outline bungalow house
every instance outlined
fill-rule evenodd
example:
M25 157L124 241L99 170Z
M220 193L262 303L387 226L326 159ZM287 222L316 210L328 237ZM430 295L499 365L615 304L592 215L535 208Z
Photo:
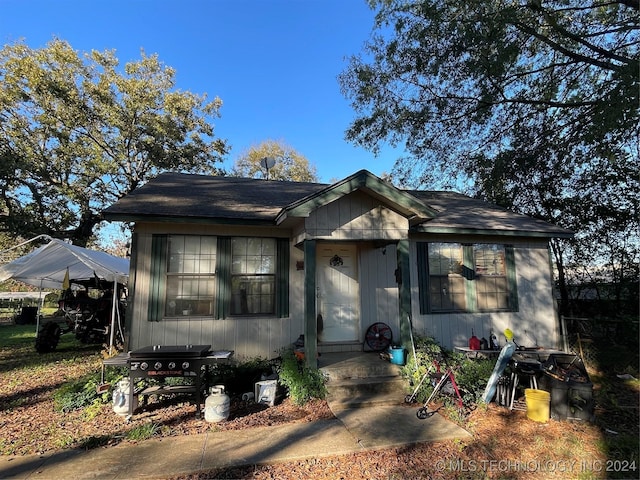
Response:
M556 348L559 338L552 286L553 282L548 244L551 237L571 237L570 231L457 193L400 190L364 169L332 185L164 173L104 210L106 220L134 222L130 277L131 307L127 313L126 328L131 349L148 345L211 344L214 349L233 349L237 358L272 358L304 334L307 358L315 358L316 352L358 351L371 349L372 331L392 335L392 343L410 345L411 323L415 334L434 336L444 347L466 346L472 333L489 338L491 331L499 335L508 326L527 345L525 333L536 338L539 345Z

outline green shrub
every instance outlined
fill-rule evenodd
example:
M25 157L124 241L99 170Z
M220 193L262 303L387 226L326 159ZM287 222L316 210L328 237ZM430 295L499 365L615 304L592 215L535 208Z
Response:
M459 388L463 401L467 405L478 403L482 395L495 364L494 360L478 359L469 359L465 355L445 349L439 345L434 338L417 336L414 340L416 349L416 359L410 354L405 366L401 369L402 376L407 379L413 392L428 371L430 377L436 372L434 363L438 364L443 373L448 367L453 369L455 381ZM416 400L422 403L426 401L433 391L435 381L427 377L416 393Z
M459 367L455 372L456 383L458 384L465 404L475 404L480 402L486 386L495 366L495 360L487 359L472 359L464 358L461 362Z
M303 405L310 400L315 398L320 399L324 399L326 395L325 379L321 371L318 369L309 368L304 362L299 362L291 349L282 352L282 361L279 372L279 382L288 389L288 393L294 404L299 405Z
M408 356L406 364L401 369L401 374L407 380L412 391L420 385L420 387L416 393L416 400L421 403L425 402L431 394L435 385L431 383L431 378L424 378L426 374L429 373L429 377L436 372L434 362L440 365L440 369L444 371L450 362L448 358L447 351L440 346L434 338L430 337L414 336L415 350L415 358L412 353ZM419 383L424 379L425 382Z
M58 388L53 396L55 409L61 412L68 412L90 406L94 401L101 396L95 391L98 384L97 375L93 374L81 378L72 382L67 383Z
M136 441L146 440L152 438L160 429L159 425L151 422L147 422L134 428L128 432L127 431L126 438L127 440Z
M53 395L54 403L54 407L57 411L68 412L84 408L97 409L99 404L105 404L111 401L112 395L110 391L101 393L97 393L97 388L101 380L101 374L97 372L82 377L76 380L66 383L57 389ZM106 371L105 381L115 386L119 380L124 377L122 369L110 369ZM89 411L87 415L91 416L93 412Z
M221 384L225 386L225 391L231 395L240 395L246 392L253 392L255 383L261 380L264 375L269 375L274 373L274 362L260 358L256 358L239 364L227 364L225 363L217 364L209 370L208 381L209 385L214 385Z

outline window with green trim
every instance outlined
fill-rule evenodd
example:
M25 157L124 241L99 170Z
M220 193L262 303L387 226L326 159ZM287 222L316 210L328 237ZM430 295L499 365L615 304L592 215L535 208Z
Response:
M465 311L467 307L465 288L465 280L462 275L463 269L463 252L462 245L458 243L429 243L428 250L429 292L431 311Z
M213 314L216 277L216 246L217 240L215 236L203 236L169 235L167 239L167 261L165 316L180 316L199 315L209 316Z
M481 311L492 310L509 310L510 306L509 301L509 286L507 276L505 245L489 244L478 244L473 246L477 309Z
M512 246L499 244L478 244L468 245L457 243L433 242L417 242L418 264L418 278L420 309L421 313L501 311L517 311L518 307L514 255Z
M276 240L268 238L234 237L231 242L232 261L231 266L231 315L274 314L276 302Z
M288 238L268 238L154 234L152 239L148 312L148 321L161 321L163 317L211 316L216 319L227 318L232 315L275 315L280 318L289 317L289 270L290 244Z

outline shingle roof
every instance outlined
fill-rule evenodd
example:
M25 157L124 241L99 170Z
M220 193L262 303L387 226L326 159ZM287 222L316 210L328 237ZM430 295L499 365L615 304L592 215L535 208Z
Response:
M282 209L291 203L325 188L328 185L313 183L272 181L247 178L164 173L134 191L106 209L103 213L107 219L120 220L138 219L144 217L230 219L273 222L275 218Z
M524 215L515 213L499 206L455 192L433 191L408 191L413 195L437 210L439 214L434 218L417 226L415 230L432 233L487 233L495 231L513 235L523 233L530 235L553 237L569 237L574 234L570 231L556 226L545 221Z
M233 177L164 173L118 201L103 212L106 220L133 221L217 221L247 224L266 224L275 225L277 217L285 208L306 198L321 194L332 186L326 184L265 180ZM453 192L405 190L437 213L435 217L413 227L417 232L442 233L494 233L506 235L528 235L548 237L571 237L571 232L540 220L514 213L500 207Z

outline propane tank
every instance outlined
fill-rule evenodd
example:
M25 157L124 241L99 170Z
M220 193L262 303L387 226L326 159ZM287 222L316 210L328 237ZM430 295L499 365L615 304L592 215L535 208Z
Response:
M500 348L500 346L497 339L497 336L491 331L489 342L490 342L490 349L493 350L499 350Z
M206 421L209 422L216 423L224 421L228 418L230 411L230 398L225 392L225 387L222 385L217 385L210 388L210 395L206 398L205 403L204 416Z
M114 413L121 415L129 415L129 397L131 385L129 378L123 378L118 382L117 387L114 391L112 396L113 402L112 404ZM137 409L137 396L133 395L133 410Z

